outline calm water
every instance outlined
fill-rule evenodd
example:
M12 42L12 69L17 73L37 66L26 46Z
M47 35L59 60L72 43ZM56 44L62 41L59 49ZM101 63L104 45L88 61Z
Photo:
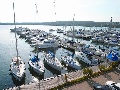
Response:
M10 32L10 28L14 28L14 26L8 25L1 25L0 28L0 90L3 89L7 88L8 87L12 87L18 85L25 84L30 82L32 78L32 76L34 76L38 78L40 77L36 75L33 71L29 69L28 60L29 60L29 56L32 52L35 49L31 47L30 46L26 41L25 43L25 39L22 39L18 37L18 45L19 55L21 56L25 63L26 67L26 74L25 72L26 76L24 81L23 79L23 81L18 83L10 73L9 68L10 68L11 58L14 56L16 56L15 45L15 39L14 35L16 34ZM53 71L50 67L46 66L45 72L44 76L40 76L41 79L46 78L60 74L60 73ZM51 29L55 29L58 27L52 26L43 26L37 25L33 26L35 25L31 25L29 26L24 26L22 27L27 27L31 29L40 29L44 30L48 32L49 30L49 29L53 28ZM52 51L55 53L55 52L59 52L61 49L59 48L57 49L49 49ZM62 73L65 73L69 71L63 70L62 70L61 74ZM90 44L91 41L84 41L85 43ZM59 37L66 37L62 35L63 34L57 34L61 36ZM85 27L76 27L82 29ZM59 26L58 28L62 28L61 29L64 27ZM58 33L54 32L52 33L56 34ZM55 56L59 57L59 53L58 55Z

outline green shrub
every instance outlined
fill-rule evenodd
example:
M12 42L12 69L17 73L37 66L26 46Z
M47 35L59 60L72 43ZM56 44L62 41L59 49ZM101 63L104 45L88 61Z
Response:
M91 77L93 73L92 69L88 68L84 68L83 71L83 73L84 75L89 77L90 78Z
M99 71L94 73L93 73L92 77L95 77L100 75L102 73Z
M113 68L114 68L118 67L119 63L120 62L113 62L109 65Z
M105 66L103 65L99 65L99 68L101 72L105 72Z

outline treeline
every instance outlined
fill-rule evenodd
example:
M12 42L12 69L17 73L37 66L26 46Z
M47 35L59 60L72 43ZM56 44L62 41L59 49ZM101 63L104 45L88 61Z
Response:
M26 22L16 23L16 25L46 25L59 26L72 26L73 24L76 26L81 26L94 27L111 27L109 26L113 27L120 28L120 22L112 22L114 23L106 22L101 22L87 21L74 21L74 24L73 22L73 21L57 21L55 22ZM14 23L0 23L0 25L14 25Z

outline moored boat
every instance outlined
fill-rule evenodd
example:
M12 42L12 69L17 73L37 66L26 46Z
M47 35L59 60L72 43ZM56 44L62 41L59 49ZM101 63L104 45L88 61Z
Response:
M21 58L22 57L13 57L12 59L12 63L10 64L10 68L11 72L16 79L20 81L22 80L25 74L25 64Z
M37 57L39 56L35 55L34 56L30 58L28 63L30 67L31 68L37 73L40 75L44 74L45 70L43 61L39 58Z
M22 57L18 56L18 45L17 41L18 43L17 38L16 33L17 35L16 30L15 17L15 10L14 12L14 18L15 32L15 36L16 42L15 43L16 47L16 51L17 55L16 56L12 58L12 63L10 64L10 68L11 72L16 79L20 81L21 81L24 76L25 72L25 64L21 58ZM14 2L13 5L14 6ZM14 7L13 8L14 11Z
M44 60L45 62L46 63L51 67L55 69L56 70L61 71L63 67L61 64L61 63L58 59L58 57L57 59L53 53L49 51L48 55L47 53Z
M81 68L81 66L76 59L71 56L65 56L61 58L64 63L68 65L68 66L78 70L82 69Z

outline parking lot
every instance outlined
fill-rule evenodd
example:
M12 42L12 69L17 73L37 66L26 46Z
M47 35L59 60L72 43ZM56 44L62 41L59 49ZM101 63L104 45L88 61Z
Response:
M105 85L106 81L110 81L119 82L120 84L120 70L116 70L109 72L94 78L88 80L78 84L76 84L72 86L64 88L64 90L93 90L93 85L96 83L98 83L102 85Z

